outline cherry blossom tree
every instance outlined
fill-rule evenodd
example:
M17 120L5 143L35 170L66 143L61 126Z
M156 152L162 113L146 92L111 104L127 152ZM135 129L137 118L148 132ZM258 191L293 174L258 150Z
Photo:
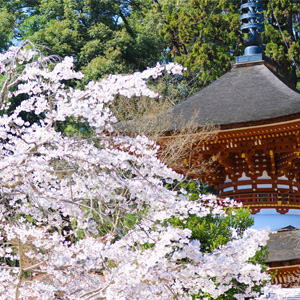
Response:
M255 290L255 286L269 286L269 276L262 271L261 266L247 262L268 240L268 230L246 230L241 238L233 229L231 242L210 253L201 253L199 241L190 239L191 230L172 227L166 220L176 216L184 221L191 214L199 217L227 215L228 209L237 205L232 199L221 201L213 196L201 196L195 201L190 201L184 190L176 192L166 188L164 184L182 180L181 176L162 163L157 156L158 146L145 136L130 137L118 135L115 126L117 121L109 108L115 95L159 97L147 88L146 80L151 77L155 78L163 72L179 74L183 71L177 64L162 65L131 75L112 75L99 82L90 82L83 88L75 88L75 82L82 79L83 75L74 71L72 58L66 57L61 62L52 57L43 57L27 42L20 47L14 47L0 55L1 88L0 99L0 185L1 189L0 214L0 299L106 299L217 299L238 285L239 291L233 296L237 299L265 299L261 292ZM67 122L70 117L88 124L93 134L87 138L77 136L69 137L56 130L56 124Z

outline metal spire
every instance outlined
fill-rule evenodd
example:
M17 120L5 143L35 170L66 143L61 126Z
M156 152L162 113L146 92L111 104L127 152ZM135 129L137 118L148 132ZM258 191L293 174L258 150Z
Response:
M238 57L237 59L237 63L249 61L262 60L262 52L261 43L262 45L261 33L264 32L264 28L263 21L264 19L262 11L263 11L262 4L262 0L242 0L241 10L242 14L241 19L242 23L241 28L242 33L245 35L245 39L247 47L245 49L244 56Z

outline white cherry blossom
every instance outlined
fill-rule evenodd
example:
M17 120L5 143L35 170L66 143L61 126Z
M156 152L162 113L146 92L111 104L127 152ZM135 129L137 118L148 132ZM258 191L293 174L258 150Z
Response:
M80 80L83 75L74 71L72 58L67 57L54 65L51 59L39 58L36 50L14 47L0 55L1 73L8 75L2 83L0 125L0 185L1 191L0 214L0 299L103 299L107 300L126 299L192 299L192 294L206 293L213 299L225 294L233 285L234 280L248 286L236 295L236 299L264 299L262 295L253 291L252 287L270 280L269 276L261 271L261 267L247 262L268 240L268 230L247 230L241 239L236 236L232 241L211 253L201 253L199 241L191 240L191 230L175 228L163 221L173 216L185 219L192 213L200 217L211 215L226 215L226 209L238 205L233 200L227 199L222 202L214 196L203 195L196 201L190 201L182 189L180 194L166 188L164 184L182 180L181 176L163 164L157 156L158 147L145 136L130 137L117 135L114 129L116 119L109 107L115 95L159 97L148 88L145 79L155 78L165 72L180 75L184 69L176 64L160 65L132 75L111 75L99 82L89 82L84 89L74 89L66 80ZM90 138L67 137L56 130L56 125L73 117L88 123L95 134ZM137 217L136 225L126 232L120 225L120 220L126 220L131 214ZM14 97L22 97L23 101L11 110ZM24 114L35 115L35 120L24 120ZM105 228L105 233L98 231Z

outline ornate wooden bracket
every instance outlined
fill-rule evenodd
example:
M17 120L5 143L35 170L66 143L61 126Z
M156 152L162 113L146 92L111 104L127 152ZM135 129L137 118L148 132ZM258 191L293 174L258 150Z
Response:
M275 156L273 150L269 150L270 159L271 167L271 171L273 178L276 174L276 169L275 160Z
M277 210L276 211L281 214L285 214L288 213L289 209L290 208L280 207L275 209Z
M253 207L251 207L250 210L251 210L251 214L256 214L260 212L261 208Z
M251 150L252 151L247 151L246 153L242 153L242 158L244 158L247 164L248 168L252 175L252 176L255 175L256 171L255 165L255 160L253 156L254 154L255 153Z

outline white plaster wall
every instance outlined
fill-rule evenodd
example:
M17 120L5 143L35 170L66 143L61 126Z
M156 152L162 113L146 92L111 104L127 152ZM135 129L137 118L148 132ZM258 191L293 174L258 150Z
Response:
M292 209L290 209L288 213L282 215L278 213L277 213L275 209L263 209L257 214L253 215L254 219L254 224L253 228L257 229L262 228L269 226L271 230L277 230L290 225L296 227L296 228L300 228L300 210Z
M228 176L227 174L226 177L224 184L225 183L232 182L232 181Z
M271 179L271 177L266 173L268 172L264 171L263 172L261 177L258 177L258 179Z
M251 180L251 178L246 176L245 172L243 172L242 175L238 180L238 181Z

